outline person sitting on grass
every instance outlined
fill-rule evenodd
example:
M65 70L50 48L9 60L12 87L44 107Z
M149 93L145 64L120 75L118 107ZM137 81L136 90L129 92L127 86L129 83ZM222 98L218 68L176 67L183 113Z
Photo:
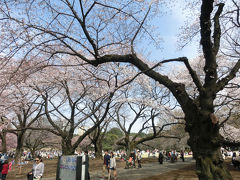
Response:
M134 169L135 167L135 165L136 155L134 151L132 151L130 155L131 158L132 156L132 162Z
M127 162L128 163L128 167L133 167L133 158L130 156Z

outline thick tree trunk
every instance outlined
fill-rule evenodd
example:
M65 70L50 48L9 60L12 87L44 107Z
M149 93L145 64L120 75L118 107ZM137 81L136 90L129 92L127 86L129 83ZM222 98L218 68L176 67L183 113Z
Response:
M125 145L126 151L126 164L125 168L128 169L129 167L129 162L128 161L131 153L134 149L135 148L135 144L133 143L128 142L126 146Z
M190 138L188 142L193 152L193 156L196 161L196 171L198 176L200 180L232 180L231 175L224 163L222 155L220 151L221 146L220 141L222 137L219 133L219 128L216 124L212 123L210 116L209 117L210 112L206 113L207 112L200 112L198 113L192 114L191 119L186 119L187 123L186 126L186 130L189 132Z
M37 148L35 147L31 147L33 148L29 148L30 152L31 152L32 158L35 158L37 154L36 155ZM40 150L39 148L38 150Z
M209 155L205 155L201 154L197 155L196 160L196 166L197 174L200 180L232 180L232 177L224 163L222 157L220 150L220 149L218 150L211 153L213 154Z
M22 159L21 158L23 151L23 147L24 137L25 131L22 131L18 133L17 138L17 144L15 157L15 161L18 162Z
M94 143L94 147L95 153L96 158L101 159L102 157L102 144L101 143L97 141L98 142Z
M2 142L1 140L2 146L1 144L2 148L1 150L2 152L3 153L7 153L7 149L6 138L6 133L7 132L3 131L1 137Z
M36 153L35 149L30 149L30 151L33 159L34 157L35 159L35 151Z
M75 150L72 145L71 142L71 140L63 139L62 140L62 145L61 143L62 147L62 155L74 155L75 151Z

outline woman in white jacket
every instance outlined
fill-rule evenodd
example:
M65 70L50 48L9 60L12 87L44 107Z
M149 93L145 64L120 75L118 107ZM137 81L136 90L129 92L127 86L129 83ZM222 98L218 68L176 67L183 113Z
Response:
M110 168L109 173L108 180L112 179L111 178L111 174L113 173L113 176L115 180L117 179L116 163L116 158L115 160L114 154L112 151L110 155L110 159L109 170Z
M32 176L33 176L33 180L41 180L44 172L44 165L40 156L38 156L39 157L36 157L34 165L33 163L33 167L32 171L28 173L28 176ZM31 177L29 177L27 177L29 178Z

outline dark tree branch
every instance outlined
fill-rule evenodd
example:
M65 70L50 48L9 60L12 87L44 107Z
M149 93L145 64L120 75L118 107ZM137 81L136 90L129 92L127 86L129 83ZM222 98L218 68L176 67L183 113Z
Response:
M79 137L77 141L73 144L73 148L75 148L76 150L77 147L86 136L87 136L102 123L106 117L110 108L110 105L112 101L113 95L114 97L114 92L111 92L109 95L107 104L105 110L104 114L103 115L99 121L86 131L83 135Z
M53 128L57 130L59 134L64 134L64 133L60 127L59 129L59 126L55 124L50 115L50 113L48 109L48 96L44 96L43 94L43 98L45 102L45 107L44 105L46 116L49 122L52 126Z
M218 3L218 9L216 13L215 12L214 21L214 36L213 34L214 41L214 45L213 50L216 56L219 50L220 45L221 29L219 21L220 15L222 13L224 5L224 3L220 3L219 5Z
M210 96L215 97L215 92L211 89L215 89L217 78L217 71L216 56L213 49L213 44L211 38L211 25L212 27L211 20L211 14L213 10L213 0L202 0L200 22L201 32L200 30L201 36L201 43L205 60L204 73L205 71L205 82L204 86L206 89L206 91L211 92Z
M132 54L135 54L133 45L134 41L136 38L144 23L151 9L151 6L150 6L145 16L144 17L144 18L141 23L139 27L133 37L131 41L131 50Z
M204 91L204 89L201 82L200 81L197 75L196 71L194 71L189 63L188 59L186 57L181 59L184 63L188 70L192 78L194 83L198 89L198 90L200 93Z
M201 37L201 43L203 47L203 51L205 56L211 56L212 50L211 32L211 14L213 10L213 0L202 0L201 13L200 19L200 23L201 31L200 29Z
M223 89L229 82L230 81L234 78L236 77L236 73L239 71L240 67L240 58L238 61L231 70L229 74L228 75L217 82L216 92L218 92L222 90L223 90Z
M83 22L80 17L78 15L74 8L69 1L70 0L66 0L68 6L74 15L75 17L78 21L81 26L84 33L87 39L93 48L95 54L94 54L96 58L99 56L98 52L97 47L94 41L91 37L88 31L84 20ZM83 18L85 18L84 16Z
M228 113L228 114L227 118L220 123L219 126L220 127L224 126L224 125L232 116L232 111L234 108L235 107L231 107Z
M166 76L162 75L157 72L153 70L145 63L141 60L135 55L130 54L126 55L118 55L115 54L111 55L106 55L95 60L93 60L89 61L89 63L95 66L97 66L104 63L111 62L117 62L130 63L134 65L141 71L146 75L167 87L173 94L184 109L187 108L191 108L195 105L194 104L192 100L188 95L183 84L179 83L176 83L172 81ZM162 63L164 62L175 61L182 58L177 58L175 59L162 61Z
M240 147L240 142L238 141L233 141L225 139L221 140L220 142L223 146L232 147Z

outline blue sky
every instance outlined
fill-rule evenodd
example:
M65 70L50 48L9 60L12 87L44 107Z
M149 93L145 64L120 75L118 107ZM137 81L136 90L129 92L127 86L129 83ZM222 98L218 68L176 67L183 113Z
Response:
M198 49L199 45L195 42L188 45L183 49L181 50L180 51L177 47L177 40L178 40L177 36L180 31L180 27L183 26L186 19L186 14L185 16L184 11L181 10L182 6L181 8L182 3L180 1L177 5L172 8L172 10L165 15L159 18L154 21L158 26L158 30L160 33L162 39L163 39L162 47L161 49L157 49L153 47L150 47L153 49L151 55L151 59L154 60L158 60L167 59L185 56L189 58L190 59L195 58L198 54Z

